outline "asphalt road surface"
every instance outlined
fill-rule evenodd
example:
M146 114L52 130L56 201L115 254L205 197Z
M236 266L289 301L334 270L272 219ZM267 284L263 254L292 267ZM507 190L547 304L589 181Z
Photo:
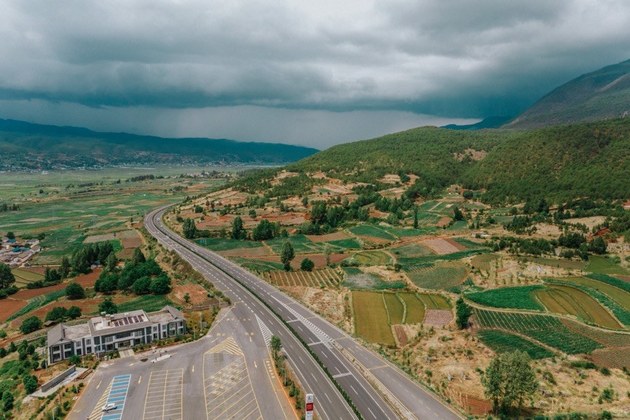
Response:
M402 371L379 355L362 346L350 336L304 306L251 273L217 254L184 239L166 227L161 220L166 208L160 208L148 214L145 219L145 227L162 245L177 252L207 279L213 283L237 304L244 304L272 333L280 338L292 365L297 372L304 387L315 395L315 410L321 419L343 419L355 417L349 406L323 370L306 350L304 344L309 347L348 396L365 419L393 419L398 417L453 419L462 417L411 379ZM388 390L387 400L374 387L375 382L381 390ZM352 363L344 352L357 362ZM288 329L278 316L293 330Z

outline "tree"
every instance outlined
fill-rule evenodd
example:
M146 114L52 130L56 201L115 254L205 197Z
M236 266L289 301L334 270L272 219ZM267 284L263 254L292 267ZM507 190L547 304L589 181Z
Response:
M23 380L24 387L27 394L29 394L33 393L37 389L38 385L37 377L33 375L25 375L22 380Z
M472 314L472 310L469 305L466 304L462 297L459 297L456 303L456 323L459 329L463 329L467 328L469 323L469 319Z
M39 318L35 316L31 316L23 321L20 327L20 331L24 334L28 334L42 328L42 322Z
M261 241L265 240L272 239L276 236L277 230L277 226L273 223L270 222L266 219L262 219L258 225L254 229L252 232L252 239L256 241Z
M95 283L94 287L95 291L108 294L113 292L117 289L118 285L119 278L116 274L103 271Z
M185 238L190 239L194 239L197 234L197 229L194 220L188 218L184 220L183 227L183 233Z
M332 249L330 245L331 244L326 243L324 246L324 251L326 266L330 266L331 262L330 258L332 253Z
M9 266L3 263L0 263L0 289L8 288L9 287L15 282L15 278Z
M82 314L82 312L80 308L76 306L70 306L72 307L68 308L67 313L66 313L68 318L73 319L79 318Z
M189 304L191 300L190 294L187 291L184 296L184 300L186 304Z
M171 290L171 282L169 278L164 274L151 280L150 289L151 293L156 294L168 294Z
M606 253L607 251L607 245L605 241L602 237L598 236L589 244L589 250L595 254L597 254L601 255Z
M455 221L459 221L464 220L464 216L460 209L456 206L454 206L453 209L453 218Z
M14 397L12 393L10 391L6 390L2 395L2 407L4 412L9 412L13 409L14 405Z
M73 300L81 299L85 298L85 291L83 287L79 284L74 282L68 285L65 292L68 299Z
M59 274L62 278L67 278L70 272L71 267L69 259L65 255L63 258L62 256L61 264L58 270Z
M133 292L137 295L142 295L151 293L151 278L147 276L144 276L134 281L131 287Z
M109 298L104 299L99 305L99 312L107 314L114 314L118 312L118 310L117 305L113 302L111 298L107 297Z
M146 262L146 259L143 253L140 248L135 248L133 254L132 258L132 262L133 264L137 264Z
M9 231L6 235L7 239L12 240L14 240L16 237L14 233L15 232Z
M417 206L414 206L413 213L413 228L418 230L419 224L418 216L419 210Z
M244 230L243 225L242 219L238 216L236 216L233 221L232 224L232 231L231 235L232 239L238 240L245 239L246 235L246 231Z
M486 396L492 400L495 412L507 414L515 407L518 411L522 407L525 400L531 398L537 389L538 385L534 371L530 365L530 359L526 352L515 351L510 353L504 353L497 356L491 361L482 378Z
M116 253L111 253L107 258L105 262L105 271L111 272L115 271L116 268L118 263L118 259L115 254Z
M67 316L67 312L66 308L62 307L55 307L47 313L45 319L47 321L51 321L56 322L63 321Z
M301 270L306 271L312 271L314 267L314 262L308 258L304 258L301 262L300 266Z
M295 258L295 254L294 249L290 241L287 240L283 243L281 251L281 262L283 263L285 271L290 271L291 267L290 262Z
M248 213L250 218L255 219L257 215L256 210L254 209L250 209Z
M270 344L271 346L272 352L274 359L276 358L282 346L280 338L274 335L271 338Z

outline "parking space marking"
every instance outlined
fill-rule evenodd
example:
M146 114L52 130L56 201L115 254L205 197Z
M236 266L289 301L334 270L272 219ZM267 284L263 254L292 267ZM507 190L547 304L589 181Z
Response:
M152 371L149 378L144 410L143 419L148 420L183 419L183 369L170 369L172 370Z
M118 375L114 377L105 391L97 403L94 409L88 418L90 420L121 420L131 379L131 374L125 375ZM102 411L103 407L111 403L115 404L116 408L106 412Z
M233 338L229 337L204 354L203 374L207 419L261 418L260 408L254 392L243 352Z

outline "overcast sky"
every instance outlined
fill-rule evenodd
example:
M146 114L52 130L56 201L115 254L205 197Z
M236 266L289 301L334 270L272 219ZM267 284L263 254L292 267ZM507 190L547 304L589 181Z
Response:
M227 0L119 0L0 0L0 117L45 123L85 126L96 130L125 131L169 136L200 136L293 143L323 148L336 143L364 138L421 125L440 125L450 122L470 122L489 115L516 115L549 90L581 74L630 58L630 1L626 0L379 0L317 0Z

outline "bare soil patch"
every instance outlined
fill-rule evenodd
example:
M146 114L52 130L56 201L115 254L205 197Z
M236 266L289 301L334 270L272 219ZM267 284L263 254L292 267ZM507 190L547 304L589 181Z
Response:
M272 251L266 246L251 248L239 248L217 252L220 254L227 257L232 257L255 258L273 255Z
M398 347L402 347L406 346L408 342L408 338L404 329L401 325L393 325L394 335L396 339Z
M625 367L630 369L630 357L627 356L630 354L630 347L619 347L617 348L608 348L595 350L591 355L591 358L595 364L609 368L616 368L621 369Z
M439 228L443 228L449 226L453 219L451 217L445 216L443 217L441 217L436 224L437 227Z
M207 296L207 292L202 286L198 284L189 283L182 285L177 284L173 287L173 291L171 294L174 300L175 300L182 304L185 304L185 296L187 292L190 298L189 304L194 305L201 305L209 303L209 299Z
M425 318L423 322L425 325L432 326L444 326L450 323L453 318L451 310L445 310L427 309L425 314Z
M433 250L436 254L441 255L445 255L453 253L460 251L460 247L456 246L454 241L448 239L440 238L435 238L422 241L421 244L426 246Z
M320 235L306 235L308 239L315 243L342 240L351 238L351 236L346 233L342 231L337 232L328 234Z
M7 298L0 301L0 322L6 321L11 315L19 310L24 307L28 303L24 300L18 300L11 298Z

